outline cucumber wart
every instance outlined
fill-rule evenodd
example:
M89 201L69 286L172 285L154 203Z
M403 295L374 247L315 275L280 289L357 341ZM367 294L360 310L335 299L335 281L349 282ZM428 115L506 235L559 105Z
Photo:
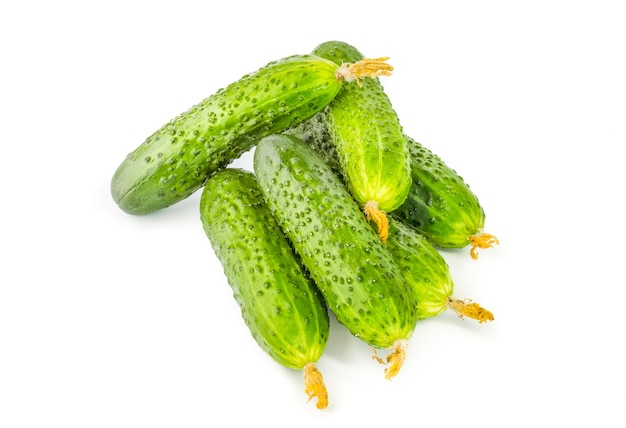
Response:
M277 224L265 203L254 174L243 170L227 168L217 173L208 180L201 195L200 214L203 227L215 253L221 262L226 276L241 310L243 318L258 345L277 362L288 368L303 370L305 377L305 391L310 398L317 397L317 408L325 408L328 404L328 397L322 376L315 364L323 353L329 335L329 316L324 300L304 269L288 241Z

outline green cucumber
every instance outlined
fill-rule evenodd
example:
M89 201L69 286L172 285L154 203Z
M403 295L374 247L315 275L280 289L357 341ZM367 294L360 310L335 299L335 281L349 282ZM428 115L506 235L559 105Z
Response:
M329 138L337 152L342 175L352 195L363 208L366 215L376 223L383 243L387 237L386 214L395 210L404 202L411 186L411 179L408 148L400 121L378 78L346 84L332 102L323 111L328 128ZM362 60L363 55L350 45L340 42L332 41L321 44L313 50L313 54L333 61L338 65Z
M124 159L115 172L111 182L111 195L122 210L131 214L147 214L174 204L188 197L201 187L210 176L253 147L259 139L266 135L279 132L310 117L331 102L339 91L343 81L366 76L368 71L358 67L352 71L349 66L341 67L332 62L313 55L294 55L268 64L256 71L221 89L166 124L155 132Z
M405 135L410 164L411 186L402 205L395 209L392 215L412 225L433 244L442 248L462 248L471 244L470 256L475 260L478 256L478 248L488 248L499 243L496 237L483 231L485 220L485 213L477 198L462 177L428 149L410 137ZM285 131L310 143L338 173L342 174L343 169L341 160L342 156L329 133L329 119L326 111L338 102L336 98L330 106L303 123ZM317 55L332 60L336 63L348 62L361 57L360 51L346 43L333 41L324 43L312 51ZM379 82L368 81L367 85L374 86Z
M323 298L306 272L288 241L277 224L265 203L256 179L251 172L228 167L216 173L207 181L201 196L200 209L202 225L215 253L220 261L246 323L258 345L277 362L288 368L304 370L306 391L310 398L317 396L317 408L325 408L328 403L327 394L321 375L315 364L323 353L329 335L329 314Z
M484 232L485 212L477 197L459 174L447 165L434 153L410 137L407 138L411 155L413 182L411 190L404 204L394 212L395 216L414 227L436 246L443 248L462 248L471 244L470 256L475 260L478 256L478 248L488 248L498 243L497 237Z
M411 336L417 321L415 301L404 279L397 273L393 258L361 212L360 208L340 179L309 146L292 136L282 134L264 137L256 147L254 155L254 169L266 202L281 228L292 244L338 321L354 335L375 348L385 348L393 350L386 358L390 365L385 371L387 378L395 377L404 360L406 343Z
M445 259L430 242L413 227L392 217L388 220L390 233L386 246L413 292L417 301L418 320L436 316L448 309L453 309L461 319L466 316L477 320L481 323L494 320L493 314L469 299L459 299L453 296L454 284L449 267Z

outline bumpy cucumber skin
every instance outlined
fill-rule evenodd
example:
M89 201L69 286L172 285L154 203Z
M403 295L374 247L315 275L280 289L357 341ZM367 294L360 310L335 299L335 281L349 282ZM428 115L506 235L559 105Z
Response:
M433 244L442 248L461 248L470 244L468 237L474 235L483 229L485 222L485 213L477 197L461 177L435 154L412 138L405 135L409 154L410 168L412 185L403 204L393 212L394 216L414 227ZM328 134L325 110L305 122L294 127L287 132L310 143L334 170L341 174L341 167L336 149ZM330 41L321 44L313 50L314 54L330 60L338 64L345 62L353 62L362 58L361 54L354 46L338 41Z
M398 272L391 255L362 214L358 205L339 178L310 147L296 138L285 135L274 135L262 139L255 149L254 168L267 204L281 228L287 236L323 295L329 307L339 322L346 326L351 333L374 347L389 348L399 339L409 339L417 321L416 304L407 284Z
M386 243L386 247L393 256L397 266L413 292L417 303L418 319L423 319L435 316L443 312L448 308L447 304L448 298L452 296L454 289L454 285L448 265L443 257L430 242L413 227L391 217L389 221L389 237Z
M378 79L366 79L359 82L347 83L328 107L324 111L332 144L336 147L343 176L353 197L362 205L374 200L382 211L391 212L403 203L409 191L411 184L410 166L406 141L399 119ZM330 60L339 65L344 62L356 62L363 58L359 51L345 43L332 41L321 44L313 50L313 54Z
M307 364L319 360L325 347L329 332L329 316L324 300L298 259L290 244L276 223L264 201L255 177L251 172L229 168L218 172L207 181L201 197L201 218L204 230L217 256L221 262L226 276L241 309L243 318L259 346L277 362L288 368L301 369Z
M441 248L463 248L471 242L467 238L482 230L485 223L485 213L477 197L459 175L432 152L411 138L407 137L411 158L412 185L404 203L390 215L395 218L412 226L432 244ZM311 146L337 174L341 175L341 168L335 148L330 141L323 113L318 113L305 122L286 130L285 134L291 135L304 141Z
M353 63L362 59L364 57L357 48L350 44L340 41L333 40L322 43L313 49L312 53L318 56L332 61L338 65L345 63Z
M461 176L443 162L437 155L410 137L407 137L411 158L411 166L413 181L411 189L403 205L394 211L393 215L414 227L432 243L440 248L462 248L469 244L468 238L483 229L485 222L485 213L477 197L470 189Z
M186 112L173 119L149 137L122 162L114 174L111 184L112 197L122 210L130 214L147 214L174 204L188 197L201 187L208 177L254 146L259 139L307 119L330 103L339 91L341 84L334 75L338 67L333 62L311 55L295 55L268 64L264 67L219 90Z
M304 142L312 148L325 162L333 171L343 179L341 168L339 161L339 156L333 143L330 138L325 116L323 112L319 112L308 120L285 130L283 134L292 136Z

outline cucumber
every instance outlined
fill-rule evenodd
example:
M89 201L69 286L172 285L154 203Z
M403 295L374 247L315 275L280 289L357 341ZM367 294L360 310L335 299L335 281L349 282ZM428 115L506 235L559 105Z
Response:
M282 230L291 242L337 320L353 334L374 348L391 349L386 362L391 365L385 369L385 377L389 379L397 374L405 358L405 348L417 322L416 303L405 281L398 273L393 258L361 212L360 208L338 176L309 146L292 136L282 134L264 137L256 147L253 161L255 173L267 204Z
M114 200L124 212L138 215L147 214L172 205L188 197L201 187L210 176L253 147L261 137L277 132L308 118L326 106L338 93L343 81L360 80L371 72L365 65L377 62L368 60L358 64L341 67L332 62L313 55L294 55L271 63L221 89L166 124L151 135L124 159L115 172L111 182L111 193Z
M329 335L329 314L323 298L306 272L287 239L278 226L265 203L255 177L251 172L228 167L216 173L207 181L202 193L200 203L200 214L203 227L215 253L220 261L246 323L258 345L276 361L287 368L304 370L306 391L310 399L317 395L317 408L325 408L328 404L328 397L322 376L315 364L323 353Z
M393 256L395 261L403 276L411 287L417 301L418 320L436 316L449 309L454 310L460 318L469 317L477 320L481 323L494 320L493 314L476 303L468 299L459 299L453 296L454 284L448 264L443 257L431 243L414 228L392 217L389 221L389 228L390 232L386 247Z
M395 209L392 215L413 226L433 244L441 248L462 248L471 244L470 254L473 259L478 259L478 249L484 249L500 243L496 237L483 231L485 220L485 213L476 196L458 173L448 166L435 154L412 138L405 135L410 164L411 186L402 205ZM338 174L342 174L341 154L329 133L329 120L327 112L337 102L337 98L330 106L303 123L289 129L285 132L302 139L313 146L316 150ZM349 62L362 56L358 50L347 43L332 41L321 44L312 52L337 63ZM371 87L379 82L367 81Z
M408 148L401 124L395 111L378 78L344 85L337 96L323 111L327 125L330 140L338 155L341 173L352 195L362 207L367 217L376 223L380 237L384 242L388 236L386 214L395 210L403 203L411 187L411 177ZM321 44L313 50L313 54L333 61L338 65L360 61L364 56L353 47L343 42L332 41ZM380 74L390 74L390 70L382 70Z
M411 190L403 205L394 212L395 216L414 227L432 243L440 248L461 248L471 245L470 254L473 259L478 259L478 248L484 249L500 243L496 237L483 231L485 220L485 212L477 197L459 174L443 162L440 157L410 137L407 137L411 154L413 182Z

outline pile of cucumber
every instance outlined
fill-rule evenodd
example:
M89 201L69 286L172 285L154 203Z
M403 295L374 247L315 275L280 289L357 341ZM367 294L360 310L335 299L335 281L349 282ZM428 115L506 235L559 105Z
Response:
M308 399L317 398L317 408L326 408L329 400L322 376L316 365L328 343L330 311L352 334L372 347L375 360L385 365L385 378L390 379L399 373L406 356L406 347L418 321L452 309L460 316L492 322L494 315L474 302L455 298L449 267L437 248L462 248L469 245L472 258L478 258L478 250L499 243L494 236L482 232L486 216L475 195L458 174L433 153L406 134L378 78L392 73L386 58L364 58L357 49L346 43L331 40L316 47L310 55L296 55L274 61L220 90L163 126L126 157L114 174L111 185L112 197L122 210L131 214L146 214L171 206L202 188L200 211L201 223L236 298L244 320L258 345L282 366L303 371ZM254 147L253 171L229 167L230 162ZM389 350L384 358L378 356L376 349Z

